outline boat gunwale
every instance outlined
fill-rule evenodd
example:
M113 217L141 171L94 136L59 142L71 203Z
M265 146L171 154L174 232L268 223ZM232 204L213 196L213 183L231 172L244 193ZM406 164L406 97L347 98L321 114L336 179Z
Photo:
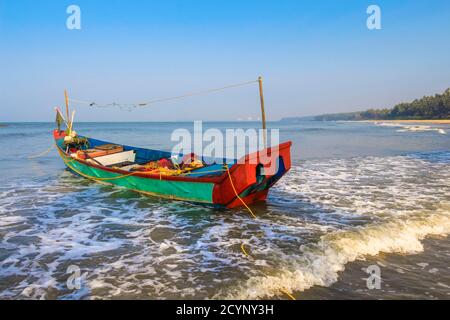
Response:
M108 172L113 173L124 175L127 175L127 177L137 177L146 179L159 180L173 181L184 182L189 182L210 183L219 184L228 177L228 172L225 170L220 176L214 177L200 177L178 176L174 176L155 174L141 173L137 172L130 175L131 172L119 169L110 168L105 166L101 166L87 161L85 160L72 157L69 153L65 152L60 146L56 144L58 151L68 158L72 160L80 163L84 165ZM292 141L286 141L276 146L281 150L292 145ZM246 165L251 156L253 158L258 155L259 152L253 152L255 153L246 154L243 165ZM232 165L229 169L230 175L239 167ZM268 154L271 154L271 150L273 147L267 149L269 150ZM129 146L131 148L137 148L139 147ZM144 147L139 149L145 149ZM93 176L92 179L96 179Z
M91 163L82 159L74 158L63 150L58 146L57 147L63 155L71 160L78 162L89 167L112 173L123 175L127 177L136 177L157 180L183 181L188 182L197 182L214 183L218 183L222 181L222 177L224 174L218 177L206 178L201 178L173 176L155 174L141 173L137 172L130 174L133 172L123 170L106 167ZM91 179L95 179L94 175Z

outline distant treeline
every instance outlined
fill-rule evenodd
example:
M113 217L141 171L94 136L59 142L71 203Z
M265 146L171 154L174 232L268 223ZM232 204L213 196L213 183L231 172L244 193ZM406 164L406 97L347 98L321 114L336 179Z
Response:
M323 121L332 120L398 120L402 119L405 120L446 119L450 119L450 87L442 94L437 94L434 96L425 96L421 99L417 99L409 103L402 103L398 104L391 109L370 109L365 111L357 112L321 115L315 117L315 120Z

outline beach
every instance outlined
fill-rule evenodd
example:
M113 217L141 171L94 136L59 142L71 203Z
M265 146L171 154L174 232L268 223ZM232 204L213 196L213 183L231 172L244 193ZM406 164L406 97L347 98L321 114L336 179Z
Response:
M376 122L395 123L408 123L435 124L450 124L450 119L443 119L439 120L363 120L359 122Z

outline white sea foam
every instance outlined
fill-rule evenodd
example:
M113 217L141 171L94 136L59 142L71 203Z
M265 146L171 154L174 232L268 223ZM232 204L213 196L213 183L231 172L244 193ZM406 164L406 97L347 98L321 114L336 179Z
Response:
M375 122L374 124L378 126L395 127L400 127L405 126L400 123L388 122Z
M345 227L322 236L319 241L302 245L280 262L279 271L266 272L249 278L245 284L221 293L215 296L236 299L254 299L282 295L281 290L287 290L293 292L303 291L316 285L329 286L338 280L339 272L344 270L347 263L383 252L409 254L421 252L423 248L421 240L430 235L448 236L450 229L450 179L449 160L448 156L437 157L442 161L430 162L419 158L399 157L378 158L374 157L330 160L325 163L318 161L307 161L300 167L294 167L283 183L276 188L280 196L295 199L308 203L317 208L318 216L325 210L325 220L334 214L342 218L360 216L368 219L369 223L351 228Z
M448 133L442 128L437 127L428 125L415 125L398 123L384 122L375 122L376 127L377 126L392 127L396 127L401 128L395 131L400 132L423 132L434 131L444 135Z
M19 216L0 216L0 227L10 226L16 224L23 222L25 219Z
M445 129L428 126L420 125L422 126L403 126L403 129L400 129L396 131L399 132L418 132L435 131L441 134L445 135L446 133Z
M420 252L424 249L420 240L429 235L448 235L450 231L450 203L442 203L435 212L424 213L423 218L414 218L404 221L396 221L372 225L345 232L335 232L322 237L318 243L302 247L298 253L293 253L293 259L288 268L284 268L268 276L261 276L250 278L244 285L233 290L224 297L233 299L255 299L280 295L280 290L297 291L303 291L316 285L328 286L337 281L340 271L344 270L346 264L369 255L376 255L382 252L408 254Z

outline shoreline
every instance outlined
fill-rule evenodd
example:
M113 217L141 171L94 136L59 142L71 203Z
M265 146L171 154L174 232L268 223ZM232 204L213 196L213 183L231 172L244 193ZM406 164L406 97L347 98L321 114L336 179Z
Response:
M420 123L439 124L450 124L450 119L444 119L440 120L361 120L357 122L369 122L371 123L376 122L395 123Z

